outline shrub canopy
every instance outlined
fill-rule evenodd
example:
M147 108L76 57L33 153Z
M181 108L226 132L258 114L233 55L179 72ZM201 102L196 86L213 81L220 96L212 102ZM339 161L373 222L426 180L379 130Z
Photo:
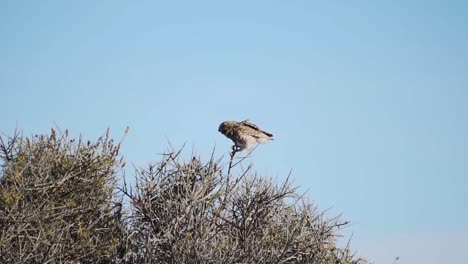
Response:
M280 184L272 178L260 176L253 172L251 164L243 168L247 158L232 158L227 165L220 159L215 159L213 154L207 162L194 155L184 162L180 156L181 151L171 151L163 155L159 162L137 170L132 186L118 179L122 176L123 158L119 153L120 143L116 144L109 136L109 131L95 142L69 139L68 132L58 133L52 129L50 135L40 135L29 138L20 136L17 132L13 137L2 137L0 143L0 156L2 167L0 171L0 263L7 263L331 263L365 263L353 255L348 248L337 248L336 243L340 228L348 223L335 218L329 218L301 196L288 180Z

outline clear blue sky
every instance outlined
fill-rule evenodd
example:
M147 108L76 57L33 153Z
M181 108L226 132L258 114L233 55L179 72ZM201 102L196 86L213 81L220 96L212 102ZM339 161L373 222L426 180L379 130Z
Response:
M158 159L157 154L166 150L168 138L176 147L185 143L207 159L214 144L219 155L229 152L231 143L216 131L221 121L249 119L275 135L276 141L256 149L254 159L257 171L283 179L292 168L295 180L323 210L332 206L331 214L343 213L343 217L354 223L347 231L354 233L352 247L378 263L392 263L394 257L401 256L400 263L467 263L468 217L468 2L463 1L81 1L0 1L0 91L3 113L0 117L0 132L11 134L17 126L28 134L46 132L55 125L92 138L99 137L109 126L118 139L128 125L131 129L122 149L129 162L141 165Z

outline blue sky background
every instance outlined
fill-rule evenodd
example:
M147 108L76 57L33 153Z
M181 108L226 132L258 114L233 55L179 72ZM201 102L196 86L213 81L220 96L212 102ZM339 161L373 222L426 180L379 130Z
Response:
M275 135L276 141L256 149L253 160L258 172L283 179L292 168L295 181L321 209L331 208L331 215L340 213L354 224L345 232L354 234L352 246L359 254L379 263L391 263L397 255L402 263L467 263L468 237L468 82L468 1L134 1L19 1L0 1L0 95L3 113L0 117L0 131L11 135L17 126L27 134L48 132L55 125L95 139L109 127L119 139L128 125L131 130L122 147L127 161L139 166L158 159L157 154L167 149L167 140L177 147L187 142L189 154L192 147L206 159L215 145L219 155L227 153L232 143L216 131L223 120L250 120Z

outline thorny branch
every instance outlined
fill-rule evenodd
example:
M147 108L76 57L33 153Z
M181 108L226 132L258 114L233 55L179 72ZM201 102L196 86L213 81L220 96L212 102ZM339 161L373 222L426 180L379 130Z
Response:
M118 185L118 178L123 175L124 162L119 153L120 144L113 143L108 132L94 143L81 139L69 139L68 131L52 130L50 135L40 135L30 138L25 138L18 134L10 138L0 138L0 161L3 166L0 173L0 263L311 263L330 264L341 263L356 264L365 262L352 254L348 245L344 248L337 248L336 241L341 227L348 224L318 211L316 206L304 199L291 184L289 178L279 183L272 178L261 177L252 171L252 163L245 167L241 164L249 157L255 148L245 156L235 160L236 151L231 152L227 168L222 158L216 159L213 151L209 160L205 161L193 154L187 161L182 161L184 155L181 148L162 154L159 162L137 169L134 181L130 181L123 177L122 183Z

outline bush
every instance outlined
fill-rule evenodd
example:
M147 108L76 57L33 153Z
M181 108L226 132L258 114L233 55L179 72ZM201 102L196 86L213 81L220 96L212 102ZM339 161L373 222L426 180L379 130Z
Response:
M53 129L50 136L37 136L31 139L22 137L17 134L12 138L0 140L2 167L0 178L0 262L5 263L74 263L298 263L365 263L350 253L349 248L337 248L335 243L338 236L339 229L347 224L336 218L328 218L300 195L288 180L280 184L270 178L261 177L252 172L252 165L242 168L245 158L236 159L232 157L228 165L213 156L205 163L201 158L193 156L186 162L181 161L180 151L172 151L163 155L161 161L137 171L133 187L124 182L118 187L119 170L124 164L119 152L120 144L114 144L108 132L95 143L69 140L66 132L57 136ZM122 202L127 205L122 211Z
M95 143L69 140L67 131L58 137L53 129L50 136L36 136L30 139L21 137L17 134L12 138L1 140L0 145L2 168L0 176L0 263L65 263L69 262L92 263L107 263L115 257L121 236L119 220L116 216L118 211L116 195L117 172L121 163L118 153L120 146L114 144L107 133Z

